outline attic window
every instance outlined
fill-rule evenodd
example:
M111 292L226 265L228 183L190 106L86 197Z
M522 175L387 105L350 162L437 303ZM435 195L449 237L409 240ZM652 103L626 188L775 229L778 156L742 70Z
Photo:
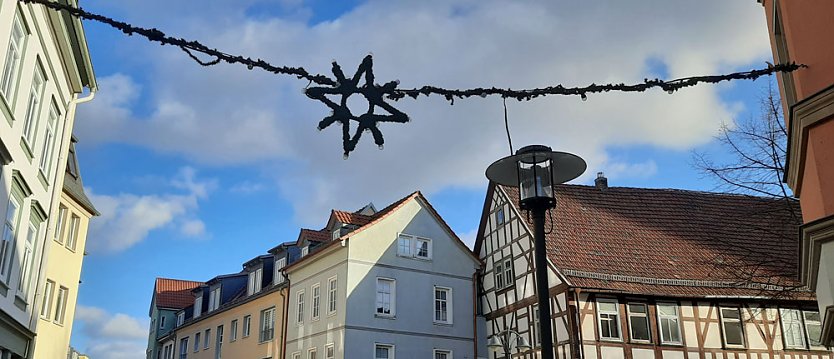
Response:
M505 215L503 207L496 212L496 222L498 226L503 225L505 222Z
M332 231L332 240L336 240L340 238L341 234L341 228L337 228Z
M71 147L69 151L69 157L67 163L67 172L72 176L75 178L78 178L78 174L77 161L75 151L75 149Z

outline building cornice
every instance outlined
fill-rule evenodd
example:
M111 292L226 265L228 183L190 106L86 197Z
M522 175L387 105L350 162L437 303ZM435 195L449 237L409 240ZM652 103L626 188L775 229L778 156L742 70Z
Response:
M791 187L795 196L799 197L802 189L802 177L804 170L809 128L834 117L834 84L814 94L791 106L790 117L788 125L788 151L786 160L785 181Z

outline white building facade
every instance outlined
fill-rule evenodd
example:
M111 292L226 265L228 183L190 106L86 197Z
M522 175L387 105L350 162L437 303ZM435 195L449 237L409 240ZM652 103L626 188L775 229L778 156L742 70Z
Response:
M478 336L474 322L474 278L480 267L479 261L451 230L421 194L417 192L380 211L367 215L335 211L323 233L340 233L284 270L290 283L287 323L287 359L329 358L475 358Z
M0 44L4 51L0 59L0 141L0 218L4 219L0 233L0 357L23 358L32 356L32 344L37 330L38 318L44 290L60 291L62 288L47 288L41 270L47 257L46 242L54 236L57 219L50 214L57 213L62 189L76 106L92 97L82 95L85 87L95 92L96 85L81 21L54 12L39 5L24 4L16 1L2 1L0 5ZM59 303L65 300L58 297L54 310L63 311Z

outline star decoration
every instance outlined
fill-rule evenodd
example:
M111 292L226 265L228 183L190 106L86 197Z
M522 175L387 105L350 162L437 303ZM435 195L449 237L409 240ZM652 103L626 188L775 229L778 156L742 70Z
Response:
M380 86L374 83L373 64L372 56L368 55L363 60L354 76L350 78L346 78L340 66L334 61L332 65L332 71L336 79L336 85L331 87L311 87L306 89L305 93L308 97L322 102L332 110L331 114L319 122L318 129L322 130L337 122L341 124L343 135L343 146L345 159L354 150L362 135L366 131L370 131L374 138L375 143L382 149L384 142L383 134L377 126L381 122L405 123L409 121L408 116L384 101L383 96L387 93L392 93L398 85L398 81L392 81ZM347 104L348 98L355 94L361 94L368 102L368 110L363 114L357 116L353 114ZM357 122L358 126L354 134L350 135L350 125L352 121ZM336 103L326 95L340 95L341 99ZM375 113L377 107L385 110L388 114L379 114ZM364 74L364 84L359 84Z

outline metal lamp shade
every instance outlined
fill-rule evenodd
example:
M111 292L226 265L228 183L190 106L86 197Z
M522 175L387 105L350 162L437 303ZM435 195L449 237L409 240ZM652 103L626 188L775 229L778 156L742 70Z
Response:
M532 145L521 148L514 155L503 158L490 165L486 171L487 178L494 182L502 185L519 187L520 202L523 207L532 202L540 202L555 203L553 185L563 183L578 177L586 170L587 166L584 160L578 156L569 153L552 151L550 147L539 145Z
M498 337L494 336L492 336L489 340L487 345L488 351L489 349L492 353L493 352L499 351L503 349L503 345Z

